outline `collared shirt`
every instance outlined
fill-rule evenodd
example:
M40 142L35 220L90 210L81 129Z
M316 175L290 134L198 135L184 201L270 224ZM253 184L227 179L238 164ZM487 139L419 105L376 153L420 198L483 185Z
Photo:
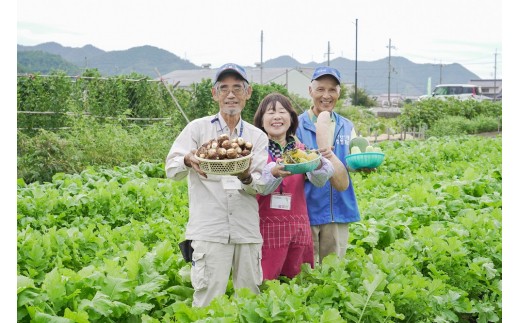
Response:
M267 162L268 156L267 148L268 142L267 135L261 130L241 119L232 134L220 114L216 116L209 116L191 121L182 131L175 140L166 159L165 166L167 177L176 180L180 180L188 176L189 216L185 235L186 239L207 241L223 243L261 243L262 239L259 228L258 204L256 200L256 194L265 192L271 186L261 180L262 171ZM242 131L242 138L252 143L253 147L250 170L253 179L251 183L247 185L241 184L242 189L224 189L223 176L208 174L208 178L204 178L184 164L184 156L194 149L198 148L203 144L223 133L227 133L232 138L237 137Z

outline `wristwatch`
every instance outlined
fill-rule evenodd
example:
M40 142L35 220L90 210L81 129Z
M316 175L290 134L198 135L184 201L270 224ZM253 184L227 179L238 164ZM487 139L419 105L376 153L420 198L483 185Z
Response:
M243 183L241 184L247 185L251 184L251 183L253 179L251 175L250 173L248 176L242 179L239 180Z

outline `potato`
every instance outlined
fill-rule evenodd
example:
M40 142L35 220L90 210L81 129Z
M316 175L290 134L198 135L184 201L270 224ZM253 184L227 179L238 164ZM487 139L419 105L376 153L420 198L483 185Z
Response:
M236 150L237 149L231 148L227 150L227 158L232 159L239 157L238 156L238 154Z
M237 140L238 145L243 149L245 146L245 141L242 137L238 137Z
M220 146L222 146L222 143L227 140L229 140L229 135L227 134L222 134L218 136L217 141Z
M205 156L207 153L207 148L204 146L202 146L197 150L196 155L202 158L206 158L202 156Z
M252 150L253 145L245 140L241 137L238 137L230 139L227 134L221 134L216 139L212 139L207 142L203 144L197 149L196 156L206 159L218 160L227 159L234 159L236 158L250 155Z
M227 140L222 141L220 145L220 147L221 147L227 150L228 149L232 147L231 141L226 139Z
M207 152L207 159L217 159L218 156L217 151L216 149L212 148L210 148Z
M226 159L227 155L227 150L224 148L221 147L217 148L217 153L218 159Z

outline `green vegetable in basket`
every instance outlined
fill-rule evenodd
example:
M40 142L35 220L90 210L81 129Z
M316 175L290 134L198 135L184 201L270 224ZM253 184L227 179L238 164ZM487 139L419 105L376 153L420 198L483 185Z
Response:
M354 137L356 138L352 138L349 144L350 146L351 154L354 147L358 147L359 148L361 152L365 152L368 145L369 146L370 145L369 141L365 138L363 137Z
M310 151L312 152L308 152L307 155L307 160L313 160L319 157L319 155L314 151Z
M351 153L352 154L357 154L361 153L361 151L359 147L355 146L353 148L352 146Z
M317 153L313 151L306 151L297 148L290 150L286 151L282 154L283 162L286 164L295 164L302 163L313 160L319 157Z

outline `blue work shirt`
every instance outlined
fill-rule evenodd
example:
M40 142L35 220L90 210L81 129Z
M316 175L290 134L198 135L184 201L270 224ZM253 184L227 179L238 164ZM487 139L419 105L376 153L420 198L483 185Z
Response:
M338 191L333 188L329 180L323 187L316 187L306 180L305 187L305 192L310 223L312 225L319 225L331 223L347 223L360 221L360 215L354 190L354 186L349 176L349 187L344 191ZM332 116L336 122L334 134L334 153L346 167L346 162L345 158L349 153L349 144L354 126L351 121L332 111ZM316 134L316 128L314 123L309 116L309 112L306 111L299 115L299 125L295 134L305 146L311 149L317 149Z

